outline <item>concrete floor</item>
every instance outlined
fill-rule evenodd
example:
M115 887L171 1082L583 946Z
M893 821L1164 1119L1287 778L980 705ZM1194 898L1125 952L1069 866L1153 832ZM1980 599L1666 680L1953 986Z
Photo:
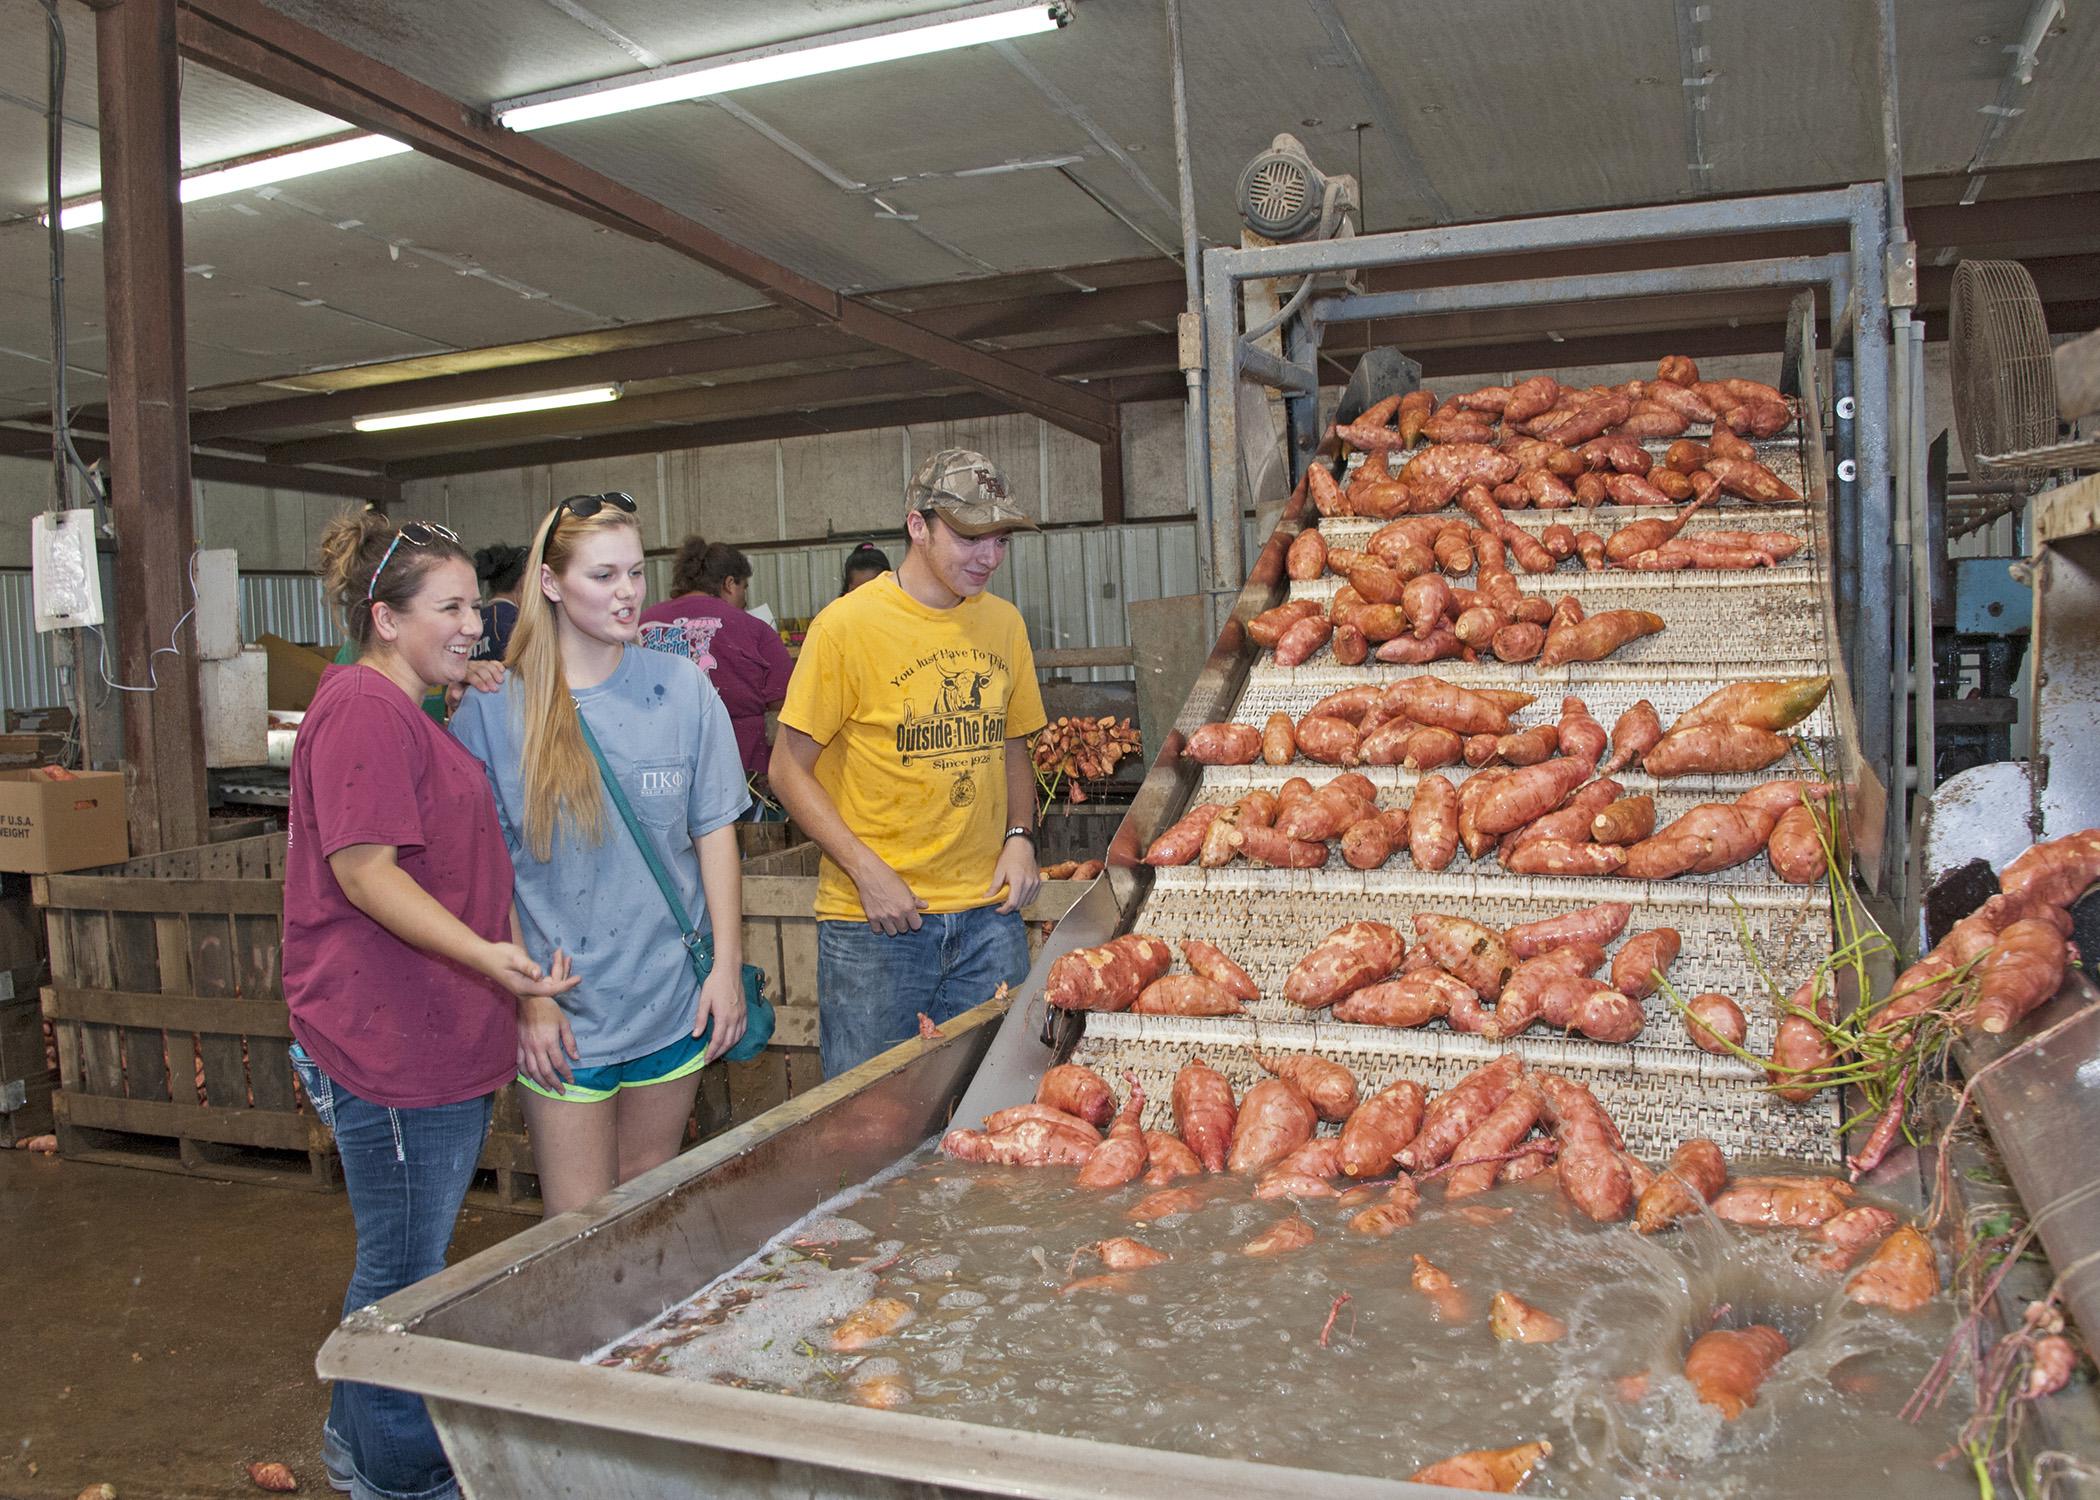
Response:
M329 1495L318 1455L328 1389L313 1372L313 1354L337 1320L355 1242L344 1196L216 1183L159 1172L82 1164L0 1149L0 1496L12 1500L71 1500L90 1484L111 1482L122 1500L211 1500L258 1495L245 1472L249 1462L279 1460L292 1466L304 1494ZM529 1226L535 1219L469 1207L454 1238L454 1258L476 1252Z

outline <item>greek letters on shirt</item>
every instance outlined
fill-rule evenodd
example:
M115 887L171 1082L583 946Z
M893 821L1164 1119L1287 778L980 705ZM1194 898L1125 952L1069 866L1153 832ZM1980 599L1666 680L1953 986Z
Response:
M957 793L965 782L975 785L968 768L980 766L995 752L1003 751L1010 674L1003 656L980 648L944 649L922 657L891 680L903 699L903 712L894 731L899 762L907 766L928 761L939 769L962 771Z

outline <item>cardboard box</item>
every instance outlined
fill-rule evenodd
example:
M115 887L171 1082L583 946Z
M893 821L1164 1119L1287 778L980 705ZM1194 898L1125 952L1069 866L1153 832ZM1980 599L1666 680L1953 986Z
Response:
M83 772L68 780L44 780L33 770L0 770L0 870L47 874L122 862L129 857L123 773L119 772Z
M267 707L274 710L303 710L309 705L323 672L332 662L331 656L266 632L256 642L268 654Z

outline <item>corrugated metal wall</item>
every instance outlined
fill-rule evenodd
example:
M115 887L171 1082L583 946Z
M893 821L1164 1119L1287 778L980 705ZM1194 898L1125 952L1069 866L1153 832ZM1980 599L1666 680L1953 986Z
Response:
M992 589L1018 606L1037 650L1128 645L1126 606L1128 602L1193 593L1197 587L1196 537L1193 522L1066 530L1017 536ZM339 625L317 579L305 574L260 574L240 577L241 633L250 642L265 632L332 650L340 639ZM0 570L0 707L25 708L56 704L61 696L42 641L34 634L30 574L25 570ZM836 597L848 543L839 545L751 551L753 601L768 604L779 619L808 619ZM650 599L667 597L671 560L658 557L649 566ZM1089 680L1129 679L1130 668L1103 668L1070 674ZM902 540L888 550L893 564L902 559Z

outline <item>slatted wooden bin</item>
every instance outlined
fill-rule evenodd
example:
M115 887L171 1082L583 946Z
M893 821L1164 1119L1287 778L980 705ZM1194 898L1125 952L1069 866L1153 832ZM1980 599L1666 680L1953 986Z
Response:
M290 1034L281 983L282 833L143 857L102 869L36 878L35 898L46 914L52 974L42 1004L55 1029L61 1079L54 1110L62 1157L229 1179L329 1190L341 1180L331 1137L300 1096L287 1055Z

